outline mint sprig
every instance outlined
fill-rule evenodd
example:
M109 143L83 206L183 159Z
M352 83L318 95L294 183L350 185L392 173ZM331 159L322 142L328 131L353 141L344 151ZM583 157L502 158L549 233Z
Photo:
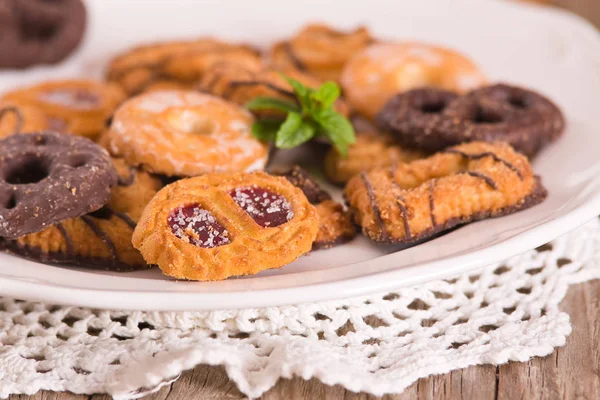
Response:
M327 138L342 156L346 156L350 145L355 143L355 132L350 122L334 110L335 101L340 95L340 88L335 82L327 82L317 89L309 88L298 81L282 74L293 89L297 102L267 97L256 97L245 106L250 110L255 111L271 110L286 113L286 119L262 119L254 123L251 134L260 140L274 142L276 147L284 149L296 147L316 136L321 136Z

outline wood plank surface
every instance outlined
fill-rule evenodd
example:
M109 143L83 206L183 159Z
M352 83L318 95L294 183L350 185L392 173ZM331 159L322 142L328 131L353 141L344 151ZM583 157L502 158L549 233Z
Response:
M526 363L510 363L500 366L478 366L420 380L399 395L383 396L387 400L453 400L572 399L591 400L600 399L600 280L572 286L560 307L571 316L573 331L564 347L545 358L536 358ZM179 380L145 399L152 400L241 399L245 398L229 380L223 368L202 365L183 374ZM267 400L320 399L343 400L375 399L371 396L350 392L339 386L326 386L315 379L307 381L296 378L289 380L282 380L261 398ZM535 0L535 2L551 3L578 13L600 27L600 0ZM64 393L41 392L33 396L14 395L9 400L109 400L110 396L102 395L87 396Z

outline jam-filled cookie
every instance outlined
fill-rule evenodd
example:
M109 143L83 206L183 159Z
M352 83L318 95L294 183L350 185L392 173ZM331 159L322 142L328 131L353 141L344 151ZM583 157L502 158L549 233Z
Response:
M388 243L410 243L425 239L456 226L487 218L506 215L535 205L544 200L547 194L538 177L534 175L527 158L504 143L472 142L447 149L426 159L361 173L348 182L344 193L356 223L361 226L364 234L374 241Z
M265 97L278 98L289 101L296 101L296 97L291 86L286 81L281 73L299 81L308 87L316 89L323 83L318 79L310 75L293 69L277 70L270 68L265 68L258 70L250 70L241 65L232 63L223 63L214 66L206 71L198 86L200 91L222 97L239 105L245 105L257 97ZM343 99L337 99L334 107L337 112L345 116L349 115L349 108Z
M271 176L261 171L249 174L209 174L199 177L180 180L162 189L147 206L133 235L133 243L149 264L157 264L165 274L176 278L207 281L224 279L231 276L254 274L266 269L279 268L290 263L310 250L318 232L318 219L315 210L301 190L295 187L284 178Z
M327 179L331 182L339 185L343 185L354 176L364 171L368 171L375 168L389 166L401 162L407 162L422 158L425 156L422 152L402 147L395 142L391 136L377 133L369 132L357 134L356 139L356 143L350 146L348 150L348 154L344 157L332 147L326 154L324 162L324 169Z
M169 176L194 176L212 172L248 172L263 169L268 157L268 146L251 136L251 127L254 120L252 115L241 107L217 97L190 91L160 91L142 94L129 100L121 106L115 114L110 128L103 140L114 155L121 156L131 165L140 166L151 172Z
M82 0L56 0L52 1L36 0L1 0L0 5L0 57L0 68L24 68L40 64L54 64L66 58L80 43L86 27L86 11Z
M348 60L355 54L373 42L370 32L363 26L349 32L342 32L322 24L311 24L302 29L297 35L286 41L275 44L271 50L269 56L270 62L275 68L284 69L292 68L309 73L323 80L339 80L342 69Z
M69 133L94 139L105 129L105 121L112 115L114 111L125 98L124 94L117 85L87 80L66 80L45 82L31 87L15 90L4 94L0 101L18 108L36 108L38 114L43 115L51 130Z
M406 146L432 152L438 151L450 146L470 141L507 142L517 150L530 157L535 155L546 145L560 137L565 127L565 119L559 108L549 99L531 90L503 84L480 88L461 96L449 91L429 88L412 90L398 95L388 101L376 119L379 128L394 135L398 142Z
M291 169L280 174L295 186L301 189L311 204L315 206L319 221L319 231L316 239L313 245L313 250L329 248L352 240L356 235L356 226L353 222L350 213L346 210L342 204L332 200L330 194L323 190L320 186L305 170L298 166L295 166Z
M23 236L15 240L5 240L0 243L0 247L17 255L47 263L67 264L87 268L105 268L113 271L146 268L147 265L139 252L131 243L132 234L144 208L161 187L161 182L147 173L128 166L123 160L113 158L113 163L119 174L118 184L112 189L109 202L97 211L78 217L59 222L39 232Z
M433 87L460 92L464 92L486 84L485 76L474 63L465 56L452 50L422 43L406 42L408 43L383 43L370 46L354 56L345 66L341 78L341 83L346 97L352 107L369 117L373 119L386 102L393 96L401 92L420 87Z
M106 151L86 138L49 132L43 133L19 134L10 136L0 141L0 237L14 239L27 234L40 231L58 222L98 210L108 201L111 187L117 183L117 174Z
M157 85L178 85L182 88L191 89L202 76L207 69L216 64L226 62L239 64L249 69L259 69L261 64L260 57L257 51L248 46L228 43L209 38L202 38L197 40L157 43L134 48L118 56L110 63L107 73L108 80L119 84L126 92L130 96L149 90L154 90Z

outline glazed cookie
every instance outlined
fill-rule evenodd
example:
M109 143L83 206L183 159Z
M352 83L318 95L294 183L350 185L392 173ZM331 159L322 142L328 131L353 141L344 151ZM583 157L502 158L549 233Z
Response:
M279 268L293 261L310 250L318 232L318 220L314 207L310 204L301 190L295 187L284 178L271 176L261 171L249 174L209 174L199 177L180 180L162 189L147 206L133 235L133 244L142 254L149 264L157 264L166 275L182 279L209 281L226 279L231 276L255 274L266 269Z
M24 109L36 109L36 119L45 119L44 124L54 131L65 132L94 139L105 129L105 122L124 99L124 94L116 85L87 80L64 80L47 82L30 87L9 92L2 97L1 102Z
M257 51L248 46L232 44L209 38L202 38L197 40L159 43L137 47L118 56L110 63L107 73L107 79L120 85L128 95L132 96L153 88L154 86L178 85L180 89L191 89L202 76L207 69L216 64L226 62L239 64L249 69L259 69L261 64L260 57Z
M352 220L350 213L346 210L342 204L332 200L330 194L323 190L315 180L305 170L297 165L288 171L283 172L279 175L283 176L295 186L301 189L311 204L315 206L319 221L319 231L316 239L313 245L313 250L329 248L345 243L353 239L356 235L356 227Z
M289 40L275 44L269 54L270 63L277 69L288 69L293 68L314 75L320 79L338 81L343 67L352 56L373 42L371 35L366 28L360 27L350 32L339 31L322 24L311 24L302 29L298 34Z
M422 158L425 156L422 152L401 147L388 135L384 135L377 133L361 133L356 135L356 143L350 146L346 157L341 156L332 146L325 156L324 165L325 174L328 180L335 184L342 185L346 183L351 178L361 172L371 170L375 168L389 166L401 162L407 162Z
M23 236L15 240L4 240L0 244L5 250L24 257L47 263L65 264L88 268L104 268L114 271L138 269L148 267L143 258L131 243L132 234L145 206L161 187L160 181L147 173L130 167L122 160L113 158L113 163L119 174L118 185L112 188L109 202L97 211L78 217L59 222L39 232Z
M86 138L47 132L46 133L18 134L0 140L0 237L14 239L27 234L40 231L58 222L95 211L100 208L108 201L111 187L117 183L117 174L106 151Z
M454 93L438 89L417 89L396 96L387 103L377 118L378 125L381 129L392 133L401 144L431 152L438 151L450 146L469 141L507 142L517 150L530 157L534 156L545 146L556 139L563 133L565 126L565 119L559 108L547 98L535 92L522 88L499 84L475 90L461 97Z
M281 75L281 72L311 88L318 88L322 82L314 77L292 69L278 71L270 68L264 68L260 70L250 70L241 65L232 63L224 63L213 66L206 71L198 86L200 91L218 96L235 103L244 106L256 97L273 97L289 101L297 101L292 88ZM346 117L349 113L349 108L343 99L337 99L335 106L336 111Z
M234 104L209 95L188 91L166 91L146 93L131 99L124 103L115 114L110 128L103 140L114 155L121 156L131 165L140 166L151 172L169 176L194 176L212 172L246 172L263 169L268 157L268 146L250 136L251 126L254 120L250 113Z
M464 92L486 84L486 78L476 65L465 56L452 50L426 44L410 42L406 43L383 43L370 46L354 56L345 66L341 78L341 83L346 97L352 107L370 118L374 118L388 100L396 94L412 89L422 87L433 87L460 92Z
M504 143L473 142L450 148L425 159L361 173L348 182L344 193L356 223L362 227L363 233L373 241L387 243L411 243L426 239L456 226L487 218L503 216L535 205L544 200L547 194L538 177L534 176L527 158Z
M3 0L0 4L0 50L0 68L23 68L40 64L54 64L66 58L80 43L86 27L86 10L81 0L56 0L52 1L36 0Z

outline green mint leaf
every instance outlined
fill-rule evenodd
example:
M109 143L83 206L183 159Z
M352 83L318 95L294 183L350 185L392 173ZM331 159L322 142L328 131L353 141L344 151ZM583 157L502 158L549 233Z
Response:
M285 149L295 147L309 140L313 137L315 132L309 124L303 124L302 116L299 113L291 112L281 126L276 136L275 143L276 147Z
M290 101L267 97L257 97L246 104L246 108L253 111L266 110L273 110L285 112L296 112L300 111L298 105Z
M275 140L277 132L282 124L282 120L268 119L264 119L256 122L252 125L251 130L253 136L259 140L267 142L271 142Z
M322 129L324 134L325 134L336 148L340 154L344 156L347 154L348 146L356 142L355 133L351 123L345 118L333 110L331 109L320 111L315 117L315 119Z
M336 100L340 95L340 88L335 82L329 81L322 85L319 89L312 94L311 99L319 103L322 110L331 108Z

